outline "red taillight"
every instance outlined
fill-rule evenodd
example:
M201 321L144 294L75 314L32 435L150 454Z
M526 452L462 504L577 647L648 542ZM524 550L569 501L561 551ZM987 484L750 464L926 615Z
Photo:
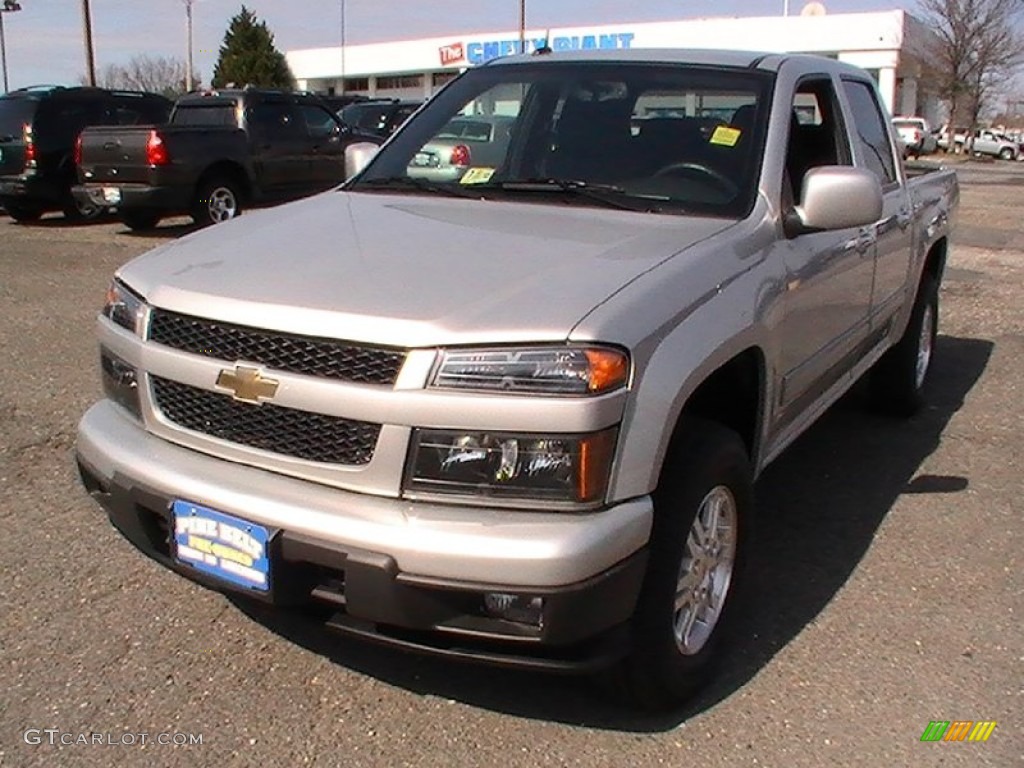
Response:
M73 161L76 166L81 166L82 162L83 148L83 141L80 133L76 140L73 153Z
M450 159L450 164L459 167L467 167L471 165L471 153L469 147L462 145L457 145L452 148Z
M156 130L150 132L146 147L147 165L163 165L169 163L169 158L167 150L162 138Z
M25 158L25 170L37 168L36 154L31 125L26 124L23 129L23 138Z

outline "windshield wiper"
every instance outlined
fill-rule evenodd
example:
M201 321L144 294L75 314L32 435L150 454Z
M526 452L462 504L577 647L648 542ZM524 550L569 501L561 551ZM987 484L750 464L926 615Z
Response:
M361 180L352 185L351 189L357 191L361 189L380 190L416 191L465 198L480 198L479 194L472 193L468 187L459 187L418 178L405 176L391 176Z
M550 178L532 178L530 179L496 182L469 186L476 188L520 193L569 194L585 198L612 208L634 211L649 212L658 212L658 208L651 205L650 200L670 202L670 197L633 196L620 186L590 183L581 180Z

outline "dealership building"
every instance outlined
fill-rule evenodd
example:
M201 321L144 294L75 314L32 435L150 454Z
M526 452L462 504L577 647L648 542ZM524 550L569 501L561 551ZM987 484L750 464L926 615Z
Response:
M692 48L811 53L826 56L862 67L874 75L887 106L893 114L922 115L935 120L939 102L922 78L932 33L922 23L902 10L846 14L827 14L819 3L810 3L799 16L688 19L647 23L618 23L608 25L526 30L524 49L529 52L546 44L553 50L655 48ZM421 99L428 97L464 69L520 50L520 32L511 30L415 40L295 50L285 53L300 88L325 93L354 93L368 96Z

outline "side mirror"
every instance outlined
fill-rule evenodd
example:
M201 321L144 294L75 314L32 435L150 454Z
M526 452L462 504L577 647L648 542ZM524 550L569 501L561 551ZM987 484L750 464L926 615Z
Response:
M345 152L345 169L346 179L351 178L365 168L379 149L378 145L368 142L356 142L346 147Z
M883 193L877 175L864 169L847 166L824 166L810 169L804 177L801 199L786 223L787 234L792 237L813 230L838 230L868 225L877 222L881 217L883 209Z

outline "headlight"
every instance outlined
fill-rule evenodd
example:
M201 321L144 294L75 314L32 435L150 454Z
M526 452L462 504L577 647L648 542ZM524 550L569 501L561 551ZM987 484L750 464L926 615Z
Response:
M607 489L617 430L613 428L585 435L550 435L416 430L413 435L411 457L405 488L412 493L444 494L497 497L542 502L563 502L592 505L601 502Z
M142 331L142 323L145 306L144 300L119 281L115 279L108 288L102 314L118 325L140 335Z
M442 350L440 362L431 381L433 387L516 393L532 393L562 395L591 395L604 393L626 385L629 375L629 358L624 352L606 347L537 347L529 348Z

